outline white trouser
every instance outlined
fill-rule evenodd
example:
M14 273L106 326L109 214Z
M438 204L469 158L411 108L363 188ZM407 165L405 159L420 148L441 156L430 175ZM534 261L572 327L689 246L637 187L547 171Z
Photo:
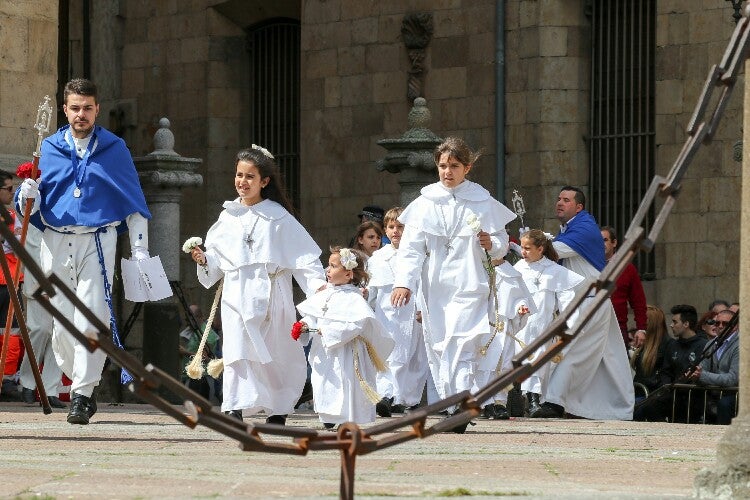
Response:
M53 324L52 317L34 298L27 296L26 307L26 322L32 348L38 364L43 366L41 377L47 396L58 396L59 388L61 381L62 371L56 362L54 353L51 344ZM22 386L29 389L36 389L36 383L27 354L23 359L20 370L20 381ZM25 292L30 293L34 291L24 288Z
M96 316L105 326L109 327L110 313L105 297L104 283L95 241L95 233L73 234L61 234L48 229L43 234L40 256L42 270L47 274L55 273ZM70 392L89 397L99 383L106 358L106 354L100 348L91 353L79 342L55 319L53 328L52 345L58 365L72 381ZM76 329L93 338L96 330L84 316L61 293L57 293L51 300L53 306L62 312L66 318L71 319ZM112 284L117 237L115 228L111 227L99 233L108 280Z

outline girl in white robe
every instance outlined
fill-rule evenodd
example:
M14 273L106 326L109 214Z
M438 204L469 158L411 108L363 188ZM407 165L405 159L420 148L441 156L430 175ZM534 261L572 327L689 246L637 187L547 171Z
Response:
M536 306L520 272L505 260L494 261L496 290L489 302L489 316L492 329L480 351L474 393L489 384L492 380L513 367L512 360L518 347L517 332L525 326L528 317L536 312ZM511 418L506 408L509 386L494 395L493 399L485 401L483 416L492 419L506 419Z
M385 231L390 243L375 251L368 260L367 269L370 276L368 287L368 301L375 311L375 315L393 338L395 345L387 361L388 369L377 376L377 389L383 398L376 409L381 416L390 416L390 412L401 413L407 408L418 405L421 401L428 372L427 361L421 326L417 319L417 312L414 301L405 307L397 308L392 306L390 298L395 278L394 268L404 226L397 219L404 210L400 207L395 207L387 211L383 220ZM386 414L379 413L386 409Z
M303 347L289 337L288 328L296 319L292 290L292 275L308 296L326 285L320 260L321 249L290 212L291 208L278 177L278 170L270 153L262 148L254 146L237 154L235 186L240 198L225 203L218 220L208 231L205 242L205 252L196 246L192 251L192 257L198 263L197 272L199 283L208 288L224 277L221 305L224 368L222 410L240 419L244 409L249 415L264 411L269 423L283 424L301 395L307 373Z
M525 326L516 335L525 346L518 346L517 352L527 345L536 340L552 322L558 312L565 310L575 298L577 287L583 283L584 278L556 263L558 257L551 240L543 231L536 229L524 233L521 238L522 259L513 266L521 273L528 289L532 294L537 313L529 317ZM530 415L539 408L540 396L543 392L546 382L555 364L553 360L522 382L521 389L527 394ZM541 356L545 351L544 347L538 350L530 361Z
M308 359L312 368L311 382L314 396L314 408L322 422L329 428L345 422L363 424L375 421L375 404L382 398L375 390L376 372L385 368L384 362L395 344L362 295L361 288L367 285L367 274L364 269L365 255L357 250L333 247L326 272L329 284L327 288L299 304L297 308L303 317L301 321L311 332L312 342Z
M405 226L398 254L394 286L390 302L397 308L407 304L421 279L421 296L418 308L422 314L422 324L430 369L437 392L443 398L474 387L479 351L490 330L488 311L490 288L486 266L488 256L492 259L502 258L508 251L508 236L505 225L515 218L515 214L492 197L486 189L464 178L478 157L461 139L449 138L436 149L435 158L440 181L422 188L420 196L409 205L399 219ZM477 218L480 228L476 233L466 219ZM465 432L463 426L454 432Z

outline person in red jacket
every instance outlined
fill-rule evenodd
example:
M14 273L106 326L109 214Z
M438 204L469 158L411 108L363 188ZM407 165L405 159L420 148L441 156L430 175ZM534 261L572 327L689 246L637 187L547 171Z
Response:
M23 347L17 330L18 324L14 317L10 334L7 357L3 376L14 376L18 371L23 354ZM10 291L7 284L12 285L12 277L7 279L4 273L0 271L0 316L2 323L0 327L0 347L3 339L7 314L10 302ZM0 203L7 206L12 202L13 194L13 178L11 174L0 170ZM2 241L3 251L11 273L15 272L17 264L17 259L8 242ZM12 209L7 209L12 219L7 222L11 229L15 229L16 214ZM23 274L19 280L23 281Z
M626 348L632 345L637 348L641 346L645 340L647 321L646 311L647 304L645 295L638 271L632 261L625 268L617 280L615 289L610 298L614 308ZM609 226L602 226L600 230L604 241L605 251L605 257L608 262L615 252L617 245L617 237L615 229ZM637 330L631 339L628 330L628 303L633 312Z

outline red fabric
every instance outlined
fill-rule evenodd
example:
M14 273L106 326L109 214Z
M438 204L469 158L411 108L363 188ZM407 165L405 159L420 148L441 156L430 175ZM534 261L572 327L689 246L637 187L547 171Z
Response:
M24 353L23 345L20 337L16 335L11 335L9 338L8 350L5 364L4 375L12 375L18 372ZM4 336L0 334L0 348L4 340Z
M9 253L5 254L11 274L14 276L18 259L13 253ZM16 214L14 210L10 209L8 211L11 216L11 220L8 225L13 231L15 224ZM0 270L0 285L6 285L7 283L5 273ZM19 282L23 281L23 274L22 272Z
M628 303L634 312L634 319L638 330L645 330L647 326L646 307L646 299L642 284L637 270L634 264L630 262L616 282L616 287L611 297L611 301L614 308L625 344L629 346L629 341L627 324L628 316Z

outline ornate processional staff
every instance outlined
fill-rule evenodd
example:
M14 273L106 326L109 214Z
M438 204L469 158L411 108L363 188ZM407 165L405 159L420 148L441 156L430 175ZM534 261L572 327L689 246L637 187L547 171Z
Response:
M518 190L513 189L513 196L512 200L514 211L519 217L521 222L521 227L526 227L524 223L523 217L526 212L524 201Z
M2 270L5 274L7 283L12 283L13 289L8 289L11 299L5 325L5 332L2 349L0 353L0 373L4 373L4 369L8 350L9 335L15 310L21 311L17 292L23 263L19 259L12 274L12 280L8 279L10 271L3 253L2 260ZM51 98L47 95L39 106L36 121L34 127L37 131L37 142L33 157L31 179L36 179L38 171L38 165L41 154L41 146L42 142L49 131L53 110L51 103ZM43 409L45 414L52 413L40 374L39 369L30 341L24 318L22 314L17 315L22 338L30 363ZM25 244L29 221L34 201L28 198L25 202L23 221L19 240L21 244Z

